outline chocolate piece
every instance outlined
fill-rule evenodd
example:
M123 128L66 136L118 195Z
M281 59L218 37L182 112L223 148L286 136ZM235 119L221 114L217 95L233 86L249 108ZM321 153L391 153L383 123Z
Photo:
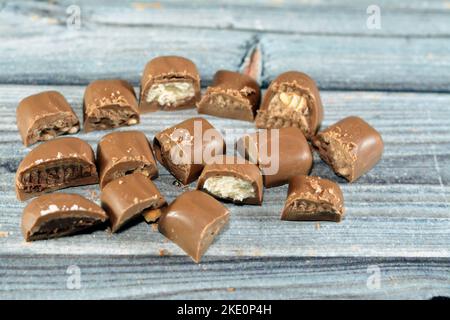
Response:
M281 220L292 220L319 221L319 220L340 222L344 214L344 201L342 192L339 186L334 182L327 179L322 179L318 177L308 176L295 176L290 179L287 198L281 216Z
M26 241L31 241L61 237L74 234L83 231L106 221L108 217L101 207L79 195L73 194L56 193L54 194L42 195L32 200L24 209L22 219L22 231Z
M296 127L300 128L309 140L317 131L323 119L323 107L318 89L314 81L307 75L303 73L294 71L290 71L279 75L270 85L265 95L260 109L256 118L256 124L257 128L271 128Z
M158 175L158 171L151 147L144 133L137 131L123 131L110 133L104 136L98 144L97 151L97 157L99 172L100 184L100 188L105 187L109 182L113 180L135 172L139 172L150 178L156 178Z
M207 88L205 95L197 105L198 112L204 114L208 114L220 117L249 121L253 122L260 100L260 89L258 84L254 79L249 76L236 72L221 70L214 75L213 84Z
M88 143L80 139L73 137L66 137L49 141L42 144L33 149L20 163L16 173L16 192L18 199L22 201L38 195L42 193L49 192L69 187L84 185L94 184L98 182L98 176L95 161L94 152Z
M146 66L141 79L140 112L152 112L161 109L167 111L177 110L194 107L196 102L200 101L200 76L194 63L190 60L182 57L174 56L163 56L152 59Z
M78 132L80 128L79 120L71 107L63 95L56 91L46 91L28 97L22 100L19 104L16 111L16 116L17 126L24 145L28 146L40 141L44 141L49 140L64 134L73 134Z
M219 156L213 164L207 164L204 168L198 180L197 189L202 190L217 198L240 204L254 204L261 205L263 198L263 181L261 173L257 165L248 162L242 158L226 156Z
M188 191L182 194L173 201L164 212L159 219L158 228L163 235L174 242L189 255L190 255L195 262L199 264L201 258L216 236L228 221L229 217L229 210L211 196L201 191L193 190L195 191Z
M381 158L384 146L381 136L375 129L359 117L352 116L344 119L329 127L315 136L312 141L320 156L334 171L338 175L343 177L351 183L374 167Z
M220 134L209 122L202 118L191 118L158 133L154 139L154 144L155 156L162 165L183 184L188 184L197 179L206 163L212 161L214 157L225 153L225 142Z
M84 114L84 132L90 132L96 130L102 130L138 124L140 120L139 115L138 104L133 87L127 81L115 79L117 80L97 80L90 83L85 91L83 108Z
M146 210L159 208L165 204L165 200L151 180L140 173L128 175L115 180L106 185L101 194L101 200L102 206L106 211L110 219L112 232L118 231L123 225L139 216Z
M238 152L247 159L259 166L263 174L264 186L268 188L286 184L290 178L296 175L307 175L312 168L313 160L311 149L306 139L301 130L295 127L289 127L287 128L262 130L256 133L242 137L237 143Z

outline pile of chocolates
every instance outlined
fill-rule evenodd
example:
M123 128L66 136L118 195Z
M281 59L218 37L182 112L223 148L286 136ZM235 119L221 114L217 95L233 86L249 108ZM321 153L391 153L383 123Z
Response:
M116 232L142 215L148 223L157 223L160 232L178 245L197 262L229 219L229 211L220 201L246 205L262 205L264 189L289 184L288 193L281 215L281 220L314 220L341 221L345 211L342 191L336 182L308 175L313 167L313 150L340 176L352 182L370 170L380 160L383 150L383 142L379 133L361 118L353 116L342 120L318 133L323 117L323 107L318 89L314 81L304 73L292 71L281 74L271 83L260 104L261 94L259 84L249 76L235 72L222 70L217 72L212 83L201 97L199 73L194 63L186 58L171 56L154 58L146 65L141 81L139 102L132 85L122 80L97 80L87 86L83 102L83 128L85 132L109 129L138 124L143 113L161 110L173 111L196 106L198 113L239 120L255 122L258 131L241 137L234 145L233 155L226 155L226 143L220 132L202 117L191 118L157 133L151 144L145 134L139 131L123 131L106 134L98 143L96 152L83 140L73 137L55 137L80 132L80 121L65 98L56 91L43 92L23 99L17 109L17 125L24 145L29 146L40 141L47 141L32 149L18 166L15 182L17 197L21 201L33 198L23 211L22 228L26 241L54 238L74 234L109 222L111 232ZM196 190L185 191L169 205L152 180L158 177L157 160L184 186L197 180ZM77 194L64 193L44 194L60 189L89 184L99 184L101 191L101 206Z

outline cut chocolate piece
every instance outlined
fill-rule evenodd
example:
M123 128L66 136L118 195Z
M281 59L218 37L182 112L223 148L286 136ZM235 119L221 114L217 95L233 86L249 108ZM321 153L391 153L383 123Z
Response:
M26 241L30 241L54 238L70 235L83 231L102 223L107 220L107 216L103 209L94 203L77 194L73 194L55 193L56 194L42 195L37 198L32 200L24 209L22 219L22 231Z
M228 221L229 217L229 210L219 202L211 196L201 191L194 190L185 192L175 199L164 211L159 220L158 227L159 231L166 237L174 242L189 255L190 255L195 262L199 263L201 258L216 236Z
M252 204L261 205L263 198L263 181L261 173L257 165L248 162L244 159L236 157L226 156L219 156L213 164L207 164L204 168L198 180L197 189L204 191L219 199L221 199L239 204Z
M297 175L307 175L312 168L313 160L311 149L306 139L301 130L295 127L290 127L286 128L261 130L259 132L245 136L238 140L237 145L238 152L247 159L259 166L263 174L264 186L270 188L288 183L290 178Z
M138 103L132 85L123 80L116 79L114 80L97 80L90 83L85 91L83 108L84 114L84 131L88 132L96 130L102 130L138 124L140 120L139 115Z
M352 116L344 119L329 127L315 136L312 141L320 156L334 171L337 175L341 176L350 182L354 181L374 167L377 162L381 159L384 147L383 141L380 134L371 126L359 117Z
M101 200L102 206L108 214L111 224L111 232L117 232L122 226L140 216L143 212L147 210L160 208L166 203L164 198L152 181L140 173L135 173L115 180L106 185L101 194Z
M311 176L296 176L291 178L289 183L288 194L283 211L282 210L281 220L293 220L318 221L322 220L339 222L343 218L344 212L344 201L342 192L338 184L329 180Z
M260 101L260 89L258 84L254 79L249 76L236 72L221 70L215 74L212 85L208 87L205 94L201 100L197 105L198 112L204 114L208 114L220 117L249 121L253 121Z
M259 128L272 128L295 127L300 128L309 140L317 131L323 119L323 107L318 89L314 81L307 75L303 73L294 71L290 71L279 75L270 85L265 95L260 109L256 118L256 126Z
M146 176L150 179L158 177L158 171L151 147L144 133L137 131L123 131L110 133L104 136L98 144L97 151L97 157L100 180L100 188L105 187L109 182L113 180L135 172L139 172Z
M183 184L188 184L197 179L206 163L211 163L216 155L220 155L225 153L225 143L221 135L209 122L202 118L191 118L180 123L157 134L154 139L154 148L156 157L163 166Z
M86 185L98 183L98 176L95 161L94 152L88 143L80 139L72 137L65 137L46 142L38 146L30 152L20 163L16 173L16 192L19 200L25 200L43 193L74 186Z
M200 100L200 76L194 63L190 60L182 57L174 56L163 56L152 59L145 67L141 80L140 108L140 112L153 112L161 109L167 111L176 110L194 107L196 103Z
M18 106L16 112L16 116L17 126L24 145L28 146L40 141L44 141L49 140L64 134L73 134L78 132L80 128L79 120L72 108L63 95L56 91L46 91L28 97L22 100Z

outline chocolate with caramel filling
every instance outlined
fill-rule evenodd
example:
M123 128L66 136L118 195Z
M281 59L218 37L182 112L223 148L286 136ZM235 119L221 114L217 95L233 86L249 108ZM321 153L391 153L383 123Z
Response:
M317 221L322 220L340 222L344 214L344 201L342 192L339 185L329 180L311 176L296 176L290 179L289 185L288 194L283 211L282 210L281 220L296 220Z
M38 195L45 192L49 192L64 188L83 185L94 184L98 182L98 176L95 161L94 152L88 143L80 139L72 137L66 137L49 141L42 144L33 149L20 163L16 173L16 191L18 199L22 201Z
M106 213L99 206L79 195L74 194L54 193L56 194L42 195L37 198L32 200L24 209L22 219L22 231L26 241L30 241L60 237L77 233L83 231L106 221L107 217Z
M344 119L329 127L325 130L318 133L312 140L314 146L320 156L334 171L337 175L341 176L350 182L354 181L374 167L381 158L384 146L381 136L375 129L359 117L352 116Z
M272 128L295 127L300 128L307 139L311 138L319 128L323 118L323 108L319 92L314 80L304 73L294 71L290 71L282 74L272 81L264 97L263 101L256 118L256 124L257 128Z

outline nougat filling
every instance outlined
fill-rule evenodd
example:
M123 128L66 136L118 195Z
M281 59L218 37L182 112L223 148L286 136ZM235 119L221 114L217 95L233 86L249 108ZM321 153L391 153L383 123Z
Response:
M175 82L170 82L153 84L150 88L147 93L146 100L149 103L156 101L159 105L164 106L173 106L178 104L183 103L191 99L195 96L195 90L192 82L186 81L179 81Z
M44 141L49 140L61 135L66 134L73 134L78 132L80 128L79 124L70 118L66 117L57 120L50 123L46 123L32 130L30 137L32 141Z
M206 180L203 185L203 188L213 195L225 199L231 199L234 201L242 201L248 198L252 198L256 196L255 188L253 187L252 182L240 178L229 176L214 176L207 179Z
M100 109L89 115L88 121L91 126L98 129L103 129L114 128L127 125L133 125L138 123L138 117L136 113L130 110L125 108L116 109L110 108L112 109Z

